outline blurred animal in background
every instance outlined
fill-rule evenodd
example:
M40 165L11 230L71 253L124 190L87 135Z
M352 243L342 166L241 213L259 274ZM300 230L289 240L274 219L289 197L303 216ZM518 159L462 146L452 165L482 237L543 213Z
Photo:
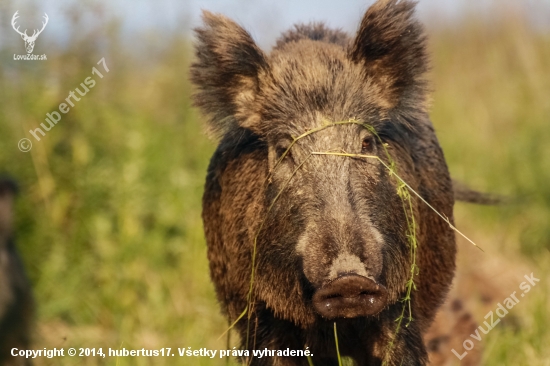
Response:
M5 177L0 177L0 365L29 365L25 358L11 356L12 348L29 349L34 313L34 303L30 284L15 245L14 236L14 202L18 190L16 184L12 179Z
M434 321L428 331L424 336L424 340L428 353L430 366L449 366L453 365L474 366L481 365L482 345L478 344L464 356L463 353L463 342L470 338L470 334L474 334L478 326L471 312L464 306L463 301L453 295L440 308ZM452 352L453 348L463 358L460 359Z

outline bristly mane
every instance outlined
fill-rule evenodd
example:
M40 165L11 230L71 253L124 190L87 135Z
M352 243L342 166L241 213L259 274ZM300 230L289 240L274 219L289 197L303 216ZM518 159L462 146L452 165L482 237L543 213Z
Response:
M321 22L312 22L308 24L295 24L293 29L291 29L283 33L278 39L274 49L280 49L285 45L292 42L296 42L300 40L305 39L330 43L341 45L343 47L347 48L350 43L349 35L340 29L331 29Z

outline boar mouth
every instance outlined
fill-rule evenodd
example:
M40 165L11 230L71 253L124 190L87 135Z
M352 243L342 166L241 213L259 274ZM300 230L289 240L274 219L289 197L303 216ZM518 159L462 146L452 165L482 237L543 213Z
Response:
M386 288L382 285L369 278L362 276L353 274L349 274L338 278L325 285L315 292L313 299L313 303L316 310L320 315L327 319L344 318L353 318L378 314L384 308L387 303L388 295Z

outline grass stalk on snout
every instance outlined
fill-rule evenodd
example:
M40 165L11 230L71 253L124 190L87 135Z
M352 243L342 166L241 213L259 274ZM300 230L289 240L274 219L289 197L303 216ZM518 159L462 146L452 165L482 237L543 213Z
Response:
M310 153L304 160L293 172L291 176L277 194L267 211L254 238L251 262L251 277L249 287L249 291L247 295L247 306L232 324L222 333L218 339L222 338L225 335L247 314L250 307L251 307L254 281L256 268L256 263L257 239L263 227L272 208L295 174L311 156ZM352 123L348 121L341 121L343 122L326 123L319 127L308 131L293 139L293 140L289 146L277 161L264 182L264 185L267 185L271 178L273 173L297 141L307 136L325 129L332 126ZM251 313L249 312L247 327L247 338L246 343L248 347L249 335Z
M262 221L259 228L257 233L254 238L253 251L252 249L251 268L252 266L251 277L249 287L249 291L247 295L247 302L248 304L243 311L239 316L220 337L221 338L233 328L238 321L244 317L248 312L247 335L246 344L248 347L249 340L249 336L251 313L247 310L252 307L253 301L253 288L255 277L256 266L257 246L257 240L260 233L266 221L268 216L277 200L286 188L296 173L311 156L313 154L309 154L304 160L304 161L297 166L289 178L282 187L277 194L273 201L268 208L265 218Z
M411 192L413 192L416 196L439 216L453 229L479 249L483 250L453 226L448 218L442 215L397 174L397 165L389 153L387 146L377 133L373 126L354 121L360 124L371 132L378 140L382 146L389 163L384 162L379 156L358 154L349 154L345 152L313 152L312 155L331 155L356 158L376 159L388 170L391 176L396 178L397 182L397 194L400 198L402 202L406 220L407 228L406 235L410 250L410 258L411 266L409 271L410 275L405 286L405 296L400 300L403 304L401 313L396 320L396 329L392 339L389 343L386 354L386 358L391 354L395 340L401 328L403 320L405 317L405 312L408 308L408 318L407 327L413 320L411 302L412 291L417 289L413 278L419 274L419 268L416 262L416 258L418 243L416 235L416 220L414 214ZM387 363L385 358L383 365Z
M397 174L397 165L389 153L385 144L372 126L363 124L379 141L383 148L389 164L386 164L380 157L372 155L352 154L332 152L314 152L313 155L332 155L357 158L374 158L384 165L393 177L397 178L397 194L400 198L402 202L406 220L407 228L406 237L408 241L410 250L410 260L411 264L410 271L410 276L405 285L406 289L405 295L401 301L403 305L401 313L396 320L397 323L394 335L388 345L385 359L383 363L385 366L387 357L391 354L395 340L401 328L406 309L408 309L408 321L406 327L413 321L411 303L411 296L413 289L416 290L414 279L419 273L419 269L416 263L417 242L416 235L416 223L411 196L407 188L409 186Z
M338 338L337 331L337 326L335 321L334 323L334 334L336 349L337 357L339 366L342 366L342 360L340 355Z
M311 152L294 170L270 204L255 236L252 250L250 283L247 298L247 305L239 316L220 337L220 338L228 332L248 313L246 346L249 346L251 312L249 312L254 303L253 292L256 268L257 242L259 235L272 209L280 196L288 186L299 169L314 155L330 155L344 157L368 159L374 159L381 163L389 172L390 176L395 178L397 182L397 194L402 201L406 219L407 229L406 235L409 245L411 267L409 271L410 275L405 286L405 295L400 301L404 303L400 316L395 320L397 324L394 335L388 346L386 357L391 353L396 338L400 330L407 308L409 313L406 326L413 320L411 304L412 291L417 289L413 278L419 274L419 268L416 263L416 258L418 243L416 236L416 223L413 206L411 192L432 210L456 232L467 240L480 250L482 249L453 225L448 218L440 213L421 196L404 180L397 173L397 167L388 150L386 145L377 133L374 127L355 119L351 119L347 121L333 122L326 122L320 126L305 132L299 136L294 138L290 145L276 162L272 170L268 173L264 185L269 183L274 171L288 154L292 147L301 139L327 128L341 125L356 124L368 129L379 141L383 147L388 163L384 162L380 157L375 155L353 154L344 151L340 152L327 151L323 152ZM341 366L341 360L339 352L336 330L336 324L334 324L336 345L339 363ZM312 361L309 357L308 361L311 365Z

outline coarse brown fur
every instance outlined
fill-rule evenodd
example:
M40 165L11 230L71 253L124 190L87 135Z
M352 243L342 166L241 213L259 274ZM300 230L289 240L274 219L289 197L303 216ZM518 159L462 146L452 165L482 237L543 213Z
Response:
M22 350L29 349L34 310L34 304L29 282L26 276L22 263L15 246L13 234L13 204L17 187L11 179L0 177L0 365L30 365L30 361L20 357L14 357L10 354L13 347Z
M207 116L209 129L221 140L209 166L203 200L203 216L212 279L224 312L233 323L246 308L248 313L237 324L243 349L310 349L314 365L338 365L332 323L338 324L340 354L353 358L358 365L425 365L429 359L422 339L444 299L454 275L456 249L454 235L450 227L425 205L413 197L413 209L418 242L416 287L411 300L413 321L396 332L395 320L401 313L412 261L407 233L408 225L401 198L396 193L398 183L378 160L309 154L316 152L334 151L377 156L389 164L383 150L386 146L402 178L431 205L452 221L454 200L452 183L442 152L427 114L428 87L425 80L428 64L422 27L413 17L414 2L386 0L377 2L366 12L356 36L351 38L317 24L299 26L285 33L269 55L263 53L244 29L225 17L204 12L204 27L197 29L196 62L192 65L191 78L196 87L195 103ZM362 276L387 289L387 303L380 313L352 318L328 319L320 315L312 300L317 291L348 275ZM244 360L253 365L308 365L306 358L267 357ZM349 120L362 122L374 127L377 135L356 123L328 127L293 143L294 138L328 123ZM252 296L248 297L252 271L254 275Z

